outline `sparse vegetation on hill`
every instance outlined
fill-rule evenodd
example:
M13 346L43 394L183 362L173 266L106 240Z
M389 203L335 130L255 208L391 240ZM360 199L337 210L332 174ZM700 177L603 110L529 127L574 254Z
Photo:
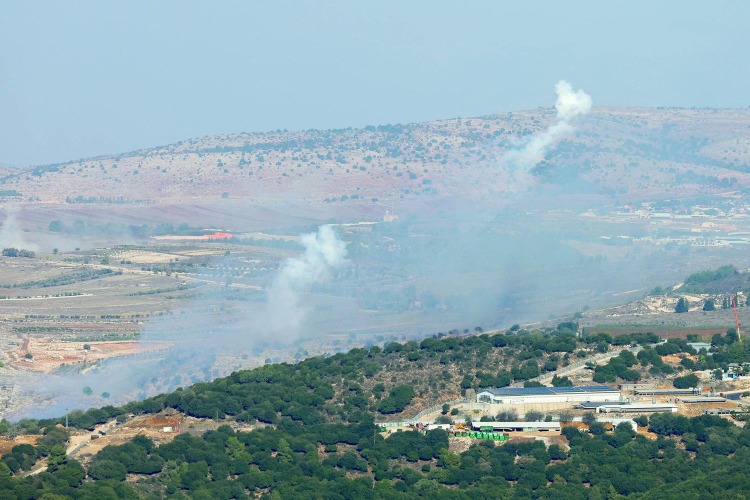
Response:
M725 291L731 290L731 288L735 283L728 283L728 278L738 276L739 272L731 265L726 265L713 270L699 272L692 274L685 279L683 287L679 290L688 293L715 293L715 285L721 283ZM741 284L747 286L743 283Z
M408 124L372 126L359 129L280 131L191 139L172 145L39 167L5 176L1 180L12 197L21 192L30 199L65 201L69 204L88 203L125 204L173 201L192 196L209 197L216 200L273 197L292 187L310 204L369 204L398 199L444 196L469 196L473 193L507 189L507 174L498 168L505 153L550 124L554 118L552 110L542 109L471 118ZM747 185L748 154L733 144L750 120L747 110L645 109L598 109L579 124L578 134L562 141L534 173L544 183L575 187L578 192L598 191L617 196L632 193L658 199L660 194L679 185L685 195L733 190ZM465 181L456 187L457 178ZM669 201L679 206L680 199ZM710 118L711 128L704 126Z

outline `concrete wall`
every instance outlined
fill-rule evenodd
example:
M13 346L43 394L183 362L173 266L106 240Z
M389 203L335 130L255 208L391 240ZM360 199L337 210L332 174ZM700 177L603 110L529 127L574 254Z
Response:
M499 400L504 404L522 405L531 404L564 403L591 402L609 402L620 401L621 397L619 391L608 393L571 393L551 395L500 396L492 396L493 403L499 404ZM490 394L485 392L477 394L477 398Z
M462 403L456 406L460 410L467 414L472 416L472 419L477 420L484 415L491 415L493 416L502 411L515 411L522 415L529 411L554 412L572 409L573 404L568 402L564 402L524 404L506 404L480 403L472 402L470 403ZM477 413L473 413L476 409Z

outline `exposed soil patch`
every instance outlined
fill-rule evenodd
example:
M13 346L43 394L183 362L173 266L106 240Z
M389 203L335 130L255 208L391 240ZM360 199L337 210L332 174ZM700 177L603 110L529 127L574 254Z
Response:
M0 436L0 455L4 455L10 452L13 447L22 444L27 444L35 446L39 439L41 439L42 435L22 435L12 439L5 437Z
M70 342L51 339L25 339L18 349L11 351L11 365L33 371L50 373L65 365L84 363L93 363L100 360L121 356L126 356L155 351L169 348L172 344L168 342L125 341L103 342ZM32 355L30 359L25 356Z

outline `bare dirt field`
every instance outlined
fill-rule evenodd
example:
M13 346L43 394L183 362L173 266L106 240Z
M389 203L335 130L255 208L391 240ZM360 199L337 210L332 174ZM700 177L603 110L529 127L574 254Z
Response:
M10 364L16 367L33 371L49 373L54 371L64 365L81 364L85 365L113 357L130 356L143 353L168 349L172 344L167 342L129 341L95 342L72 342L49 339L26 339L17 350L9 352L9 356L13 359ZM26 357L31 354L31 358Z
M71 441L73 450L72 456L84 459L94 455L106 446L122 444L127 442L137 435L147 436L152 439L158 444L169 442L181 433L190 432L197 428L202 432L219 427L216 422L186 417L180 414L165 414L132 416L125 424L118 424L113 421L96 428L94 432L86 432L77 434Z
M38 441L43 436L39 435L24 435L13 438L8 438L0 435L0 455L3 455L9 453L13 447L22 444L27 444L35 446Z

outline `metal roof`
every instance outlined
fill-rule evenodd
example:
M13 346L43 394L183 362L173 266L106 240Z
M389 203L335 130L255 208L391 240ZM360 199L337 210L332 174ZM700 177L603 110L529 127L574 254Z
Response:
M608 405L606 406L619 405L625 405L629 403L626 401L620 401L616 402L582 402L577 405L584 409L596 408L598 407Z
M680 402L688 404L695 403L706 403L715 402L717 403L726 402L727 399L723 397L689 397L687 398L680 398Z
M610 386L602 385L594 386L560 387L540 387L518 388L491 388L479 390L479 393L488 392L495 396L521 396L544 395L578 394L583 393L595 393L614 392L619 393L619 390Z
M669 389L635 389L634 392L637 395L671 395L694 394L699 394L700 390L696 388L684 389L671 388Z
M666 409L677 409L676 405L669 403L629 403L624 405L614 404L608 404L602 405L598 408L610 408L616 411L621 410L623 411L628 410L635 411L641 409L645 410Z

